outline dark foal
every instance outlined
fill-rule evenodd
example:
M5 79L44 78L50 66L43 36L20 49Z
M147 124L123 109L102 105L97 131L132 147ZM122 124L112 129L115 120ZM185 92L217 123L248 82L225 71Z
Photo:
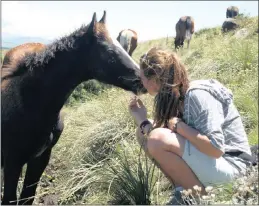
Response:
M33 202L38 182L44 170L48 164L53 146L56 144L63 130L63 122L60 116L60 112L65 102L69 96L78 85L84 81L95 79L105 83L113 85L136 94L145 93L139 77L139 67L125 51L118 42L110 37L105 24L106 14L105 11L102 19L97 23L95 12L90 24L82 27L74 32L70 35L62 38L49 45L43 46L41 49L21 52L22 57L10 59L9 63L3 66L1 79L2 105L1 103L2 117L1 125L2 131L1 147L2 163L1 165L4 170L4 191L2 204L32 204ZM22 168L27 163L27 168L22 192L20 196L20 200L17 200L16 193L18 181Z

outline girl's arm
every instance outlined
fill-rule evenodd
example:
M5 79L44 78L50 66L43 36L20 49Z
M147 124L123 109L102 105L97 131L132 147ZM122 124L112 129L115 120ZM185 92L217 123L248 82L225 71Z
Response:
M224 154L225 140L222 128L224 121L224 117L223 108L222 104L209 93L203 90L194 90L189 92L188 98L186 100L185 110L186 116L186 123L180 121L177 125L177 133L178 133L187 139L200 151L212 157L217 158L221 157ZM186 124L190 124L187 119L191 120L191 126Z
M201 133L197 130L189 126L183 122L182 121L177 124L177 133L189 140L197 149L207 155L217 159L218 158L220 158L224 153L222 150L216 147L212 144L210 139L205 135L199 134Z

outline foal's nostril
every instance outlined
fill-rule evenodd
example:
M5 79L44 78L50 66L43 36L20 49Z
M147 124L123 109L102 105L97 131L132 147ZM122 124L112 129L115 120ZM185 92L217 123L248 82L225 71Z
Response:
M141 90L142 95L143 94L146 94L148 92L146 88L144 86Z

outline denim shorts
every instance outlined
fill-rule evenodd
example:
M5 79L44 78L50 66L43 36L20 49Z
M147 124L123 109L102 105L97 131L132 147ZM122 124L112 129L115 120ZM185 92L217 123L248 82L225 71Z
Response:
M223 184L231 182L233 180L240 175L245 171L247 166L242 162L238 162L238 167L235 166L235 165L228 161L223 157L221 157L217 159L211 157L201 152L187 140L185 144L185 148L184 153L182 157L185 162L187 163L199 180L204 186L204 187L211 186L215 186L218 184ZM239 168L243 168L241 172Z

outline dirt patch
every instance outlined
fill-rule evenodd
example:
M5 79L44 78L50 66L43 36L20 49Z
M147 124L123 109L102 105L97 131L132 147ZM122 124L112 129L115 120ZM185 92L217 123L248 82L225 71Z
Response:
M50 195L46 195L39 198L39 204L42 205L57 205L58 203L59 196L55 194L48 194Z

